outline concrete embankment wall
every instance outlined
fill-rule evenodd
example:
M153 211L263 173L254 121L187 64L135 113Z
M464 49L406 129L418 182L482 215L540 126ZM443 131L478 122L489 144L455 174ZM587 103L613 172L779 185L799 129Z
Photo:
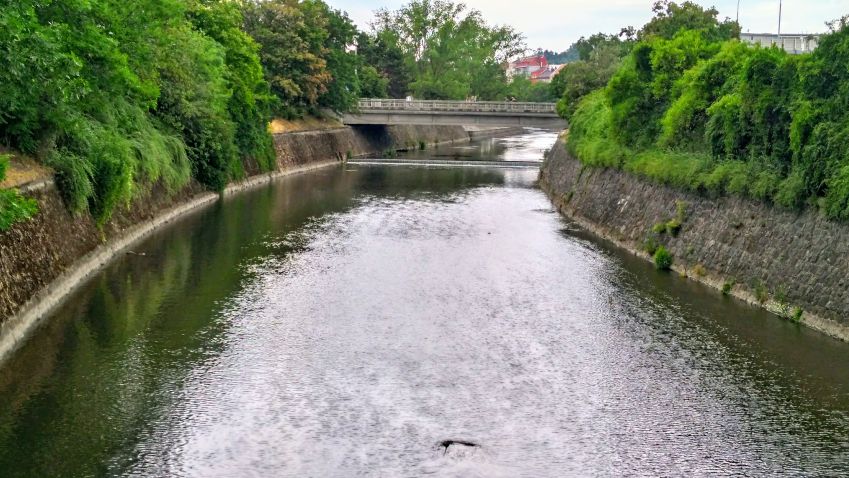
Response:
M549 195L558 210L584 227L648 259L642 248L654 225L675 218L679 201L685 205L686 213L682 228L677 235L660 234L658 239L675 257L675 271L720 289L727 283L733 284L732 295L757 305L762 305L785 315L798 307L804 311L803 320L805 324L840 339L849 339L849 224L830 222L816 211L791 212L756 201L735 197L708 197L656 184L615 169L585 167L569 155L560 140L546 160L540 175L540 185ZM769 299L761 303L768 293Z
M347 157L378 155L389 150L416 149L421 142L431 145L444 143L469 141L469 135L463 127L427 125L423 126L363 126L339 128L330 130L310 131L275 135L275 147L277 154L279 167L283 169L315 161L317 157L324 160L343 160Z
M99 229L89 215L73 215L67 209L51 178L20 187L22 192L38 201L40 210L37 216L0 233L0 361L4 358L30 330L88 278L95 274L114 257L155 231L191 211L216 201L221 197L193 184L172 195L156 190L137 200L129 208L116 211L109 223ZM378 155L386 151L418 147L420 141L428 144L469 141L469 134L460 126L409 126L387 127L371 126L362 128L342 128L274 135L274 143L277 154L278 171L248 178L227 188L225 195L266 183L279 176L336 164L350 156Z

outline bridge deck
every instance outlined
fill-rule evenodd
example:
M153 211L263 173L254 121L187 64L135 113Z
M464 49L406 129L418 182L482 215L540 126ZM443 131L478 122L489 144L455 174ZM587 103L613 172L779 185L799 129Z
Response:
M505 102L453 101L431 100L366 99L359 101L358 107L361 112L380 111L426 113L436 112L457 113L463 112L470 113L520 113L531 114L546 117L557 117L556 107L555 103Z
M359 103L357 112L345 114L342 118L343 123L350 125L385 125L404 124L427 125L477 125L500 126L526 126L556 129L566 128L566 122L559 117L554 103L494 102L460 101L441 101L378 99L363 99Z

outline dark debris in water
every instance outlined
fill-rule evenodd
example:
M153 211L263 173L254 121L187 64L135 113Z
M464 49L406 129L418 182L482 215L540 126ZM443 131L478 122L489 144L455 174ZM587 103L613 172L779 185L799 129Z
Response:
M467 447L472 448L480 448L480 445L470 441L462 440L444 440L439 443L439 447L443 448L443 456L447 453L450 447L455 445Z

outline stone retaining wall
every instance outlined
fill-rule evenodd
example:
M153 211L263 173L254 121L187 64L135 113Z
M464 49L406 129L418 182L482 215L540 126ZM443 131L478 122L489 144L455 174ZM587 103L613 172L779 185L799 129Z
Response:
M284 168L304 164L318 158L343 160L348 157L356 157L378 155L390 150L417 149L421 142L430 145L445 143L469 141L470 136L464 128L452 126L425 126L360 126L318 131L310 131L276 135L274 141L280 168Z
M816 211L793 212L777 208L764 203L737 197L708 197L656 184L615 169L585 167L567 153L562 140L558 142L543 166L539 181L559 211L594 232L648 259L643 246L647 238L652 235L674 255L676 271L717 288L732 284L732 295L785 315L798 307L804 312L803 320L807 325L844 340L849 339L849 224L830 222ZM681 230L676 236L666 233L653 235L652 227L676 217L679 202L685 206L686 213Z

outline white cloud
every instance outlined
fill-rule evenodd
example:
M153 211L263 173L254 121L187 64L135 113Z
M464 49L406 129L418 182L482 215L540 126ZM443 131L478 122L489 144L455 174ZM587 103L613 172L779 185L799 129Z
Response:
M481 11L489 22L510 25L524 33L531 48L565 49L576 39L596 32L617 33L621 27L632 25L638 27L650 19L652 0L523 0L516 2L485 0L465 0L466 5ZM825 31L824 22L837 18L849 12L848 0L783 0L783 22L782 31L790 33L808 33ZM744 31L761 32L773 32L777 30L779 0L741 0L741 21ZM379 7L396 8L407 2L400 0L328 0L331 5L347 11L360 27L367 27L372 17L372 12ZM695 0L705 7L716 5L722 18L736 16L737 0Z

